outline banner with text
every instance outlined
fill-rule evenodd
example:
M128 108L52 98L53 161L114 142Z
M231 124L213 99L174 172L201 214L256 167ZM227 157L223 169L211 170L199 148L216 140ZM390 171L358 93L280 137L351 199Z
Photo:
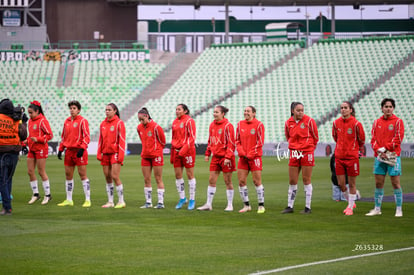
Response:
M106 61L129 61L150 62L150 54L149 50L137 50L132 50L60 50L62 51L54 50L26 51L24 50L8 50L0 51L0 61L20 61L33 60L38 61L42 60L47 61L59 61L63 62L86 61L97 61L101 60Z

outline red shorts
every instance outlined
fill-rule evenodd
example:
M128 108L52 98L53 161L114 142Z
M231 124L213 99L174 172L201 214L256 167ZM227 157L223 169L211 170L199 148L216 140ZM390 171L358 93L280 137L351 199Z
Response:
M40 159L44 159L48 158L48 150L32 151L29 150L28 155L27 153L27 158Z
M345 175L345 174L349 176L358 176L360 172L359 165L359 159L358 158L348 159L341 159L335 158L335 169L336 175Z
M114 153L110 154L103 154L102 156L101 165L104 166L109 166L113 164L119 164L123 165L123 163L118 160L118 153Z
M163 166L164 164L164 162L163 155L160 156L152 158L141 158L141 166L152 166L150 167L157 166Z
M314 152L305 152L294 150L289 150L290 154L289 159L289 166L299 167L304 166L314 166Z
M210 171L221 171L224 173L232 172L236 171L235 155L229 160L231 161L230 165L225 165L224 162L226 158L224 157L214 156L213 154L210 165Z
M180 157L178 153L172 149L171 152L171 163L173 164L174 168L179 167L191 168L195 166L195 160L196 154L194 150L194 152L183 157Z
M250 160L244 157L240 157L238 161L238 167L236 168L240 169L252 171L261 171L262 169L262 158L260 157L255 157L254 159Z
M77 158L77 154L79 149L67 149L65 152L64 165L67 166L83 166L88 164L88 154L87 150L84 150L83 156L81 158Z

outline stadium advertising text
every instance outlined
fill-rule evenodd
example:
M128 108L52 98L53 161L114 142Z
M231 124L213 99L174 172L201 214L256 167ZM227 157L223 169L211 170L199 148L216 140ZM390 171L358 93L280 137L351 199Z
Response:
M22 61L25 54L25 52L21 52L7 51L1 51L0 54L0 60L3 61Z
M115 61L138 61L149 62L150 58L150 54L148 50L136 50L114 51L104 51L100 50L92 51L77 51L75 50L65 51L9 51L0 51L0 61L22 61L30 59L33 60L58 61L74 60L89 61L105 60L106 61L110 60Z
M124 61L149 61L149 52L144 50L145 51L80 51L79 56L81 61L90 61L103 60L108 61L106 60L119 61L117 60Z

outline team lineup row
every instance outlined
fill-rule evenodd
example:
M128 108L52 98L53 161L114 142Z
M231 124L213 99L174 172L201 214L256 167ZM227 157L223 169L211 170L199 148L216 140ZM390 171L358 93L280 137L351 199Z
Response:
M210 172L206 203L196 209L201 210L211 210L219 173L223 173L228 204L224 211L233 211L233 203L234 191L232 181L232 173L237 171L239 191L243 204L240 214L251 210L246 180L250 171L256 192L258 204L257 213L265 213L264 188L262 182L262 148L264 141L265 127L256 117L256 110L252 105L244 108L244 119L238 123L235 132L233 125L224 117L229 110L223 106L216 106L213 113L214 121L210 124L208 144L205 154L205 161L210 161ZM376 156L374 167L376 189L375 194L375 207L366 216L381 215L381 206L386 173L390 175L396 200L396 216L402 216L402 191L399 178L401 173L400 146L404 136L404 123L394 115L395 101L389 97L381 102L382 116L373 123L371 144ZM314 151L318 142L318 132L316 122L304 113L304 104L294 101L291 105L291 116L285 123L285 133L289 146L289 178L288 203L282 214L293 213L299 177L301 171L305 193L305 208L301 213L310 215L313 188L311 181L312 170L314 165ZM355 117L355 110L350 102L342 102L341 107L341 117L334 121L332 129L332 137L336 143L335 154L335 169L339 185L348 205L344 211L344 215L353 215L356 197L356 178L359 174L359 153L365 142L365 133L362 125ZM127 205L124 200L122 183L120 176L126 149L125 127L116 104L110 103L105 108L106 118L101 122L97 158L101 163L106 181L107 201L103 208L123 208ZM68 103L70 115L64 122L58 153L59 160L64 156L66 199L57 206L73 206L72 193L74 183L73 177L76 166L82 182L85 195L84 207L91 207L89 180L87 176L88 155L87 150L90 141L88 121L80 115L81 105L77 100ZM196 179L194 173L196 128L188 107L184 104L178 104L176 108L176 117L172 125L172 137L170 161L174 168L177 191L180 197L175 209L182 209L186 204L188 210L195 210L195 201ZM152 191L151 178L152 170L157 184L158 201L154 208L164 209L164 184L162 178L162 168L164 164L163 150L166 142L164 131L151 117L147 109L143 107L138 113L139 123L136 130L142 143L141 166L144 179L144 192L146 203L140 208L152 208ZM28 146L27 165L33 195L28 204L32 204L40 199L37 177L35 172L36 168L42 180L45 195L41 203L48 204L51 199L50 186L45 167L48 154L48 142L53 136L49 123L43 114L41 104L37 101L33 101L28 108L29 117L28 126L28 138L23 141L23 145ZM184 169L187 175L189 193L188 200L185 192ZM114 191L118 194L118 203L114 203ZM236 149L239 157L236 167L235 153Z

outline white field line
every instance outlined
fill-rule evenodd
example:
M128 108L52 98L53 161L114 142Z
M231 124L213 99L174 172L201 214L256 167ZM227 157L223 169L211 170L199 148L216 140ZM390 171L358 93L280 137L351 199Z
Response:
M358 255L339 258L328 260L314 262L297 265L284 267L266 271L261 271L254 273L250 273L250 275L259 275L275 273L288 270L306 267L316 265L331 263L349 260L366 257L379 255L398 252L406 251L410 250L414 250L414 247L409 247L405 248L391 250L371 253Z

